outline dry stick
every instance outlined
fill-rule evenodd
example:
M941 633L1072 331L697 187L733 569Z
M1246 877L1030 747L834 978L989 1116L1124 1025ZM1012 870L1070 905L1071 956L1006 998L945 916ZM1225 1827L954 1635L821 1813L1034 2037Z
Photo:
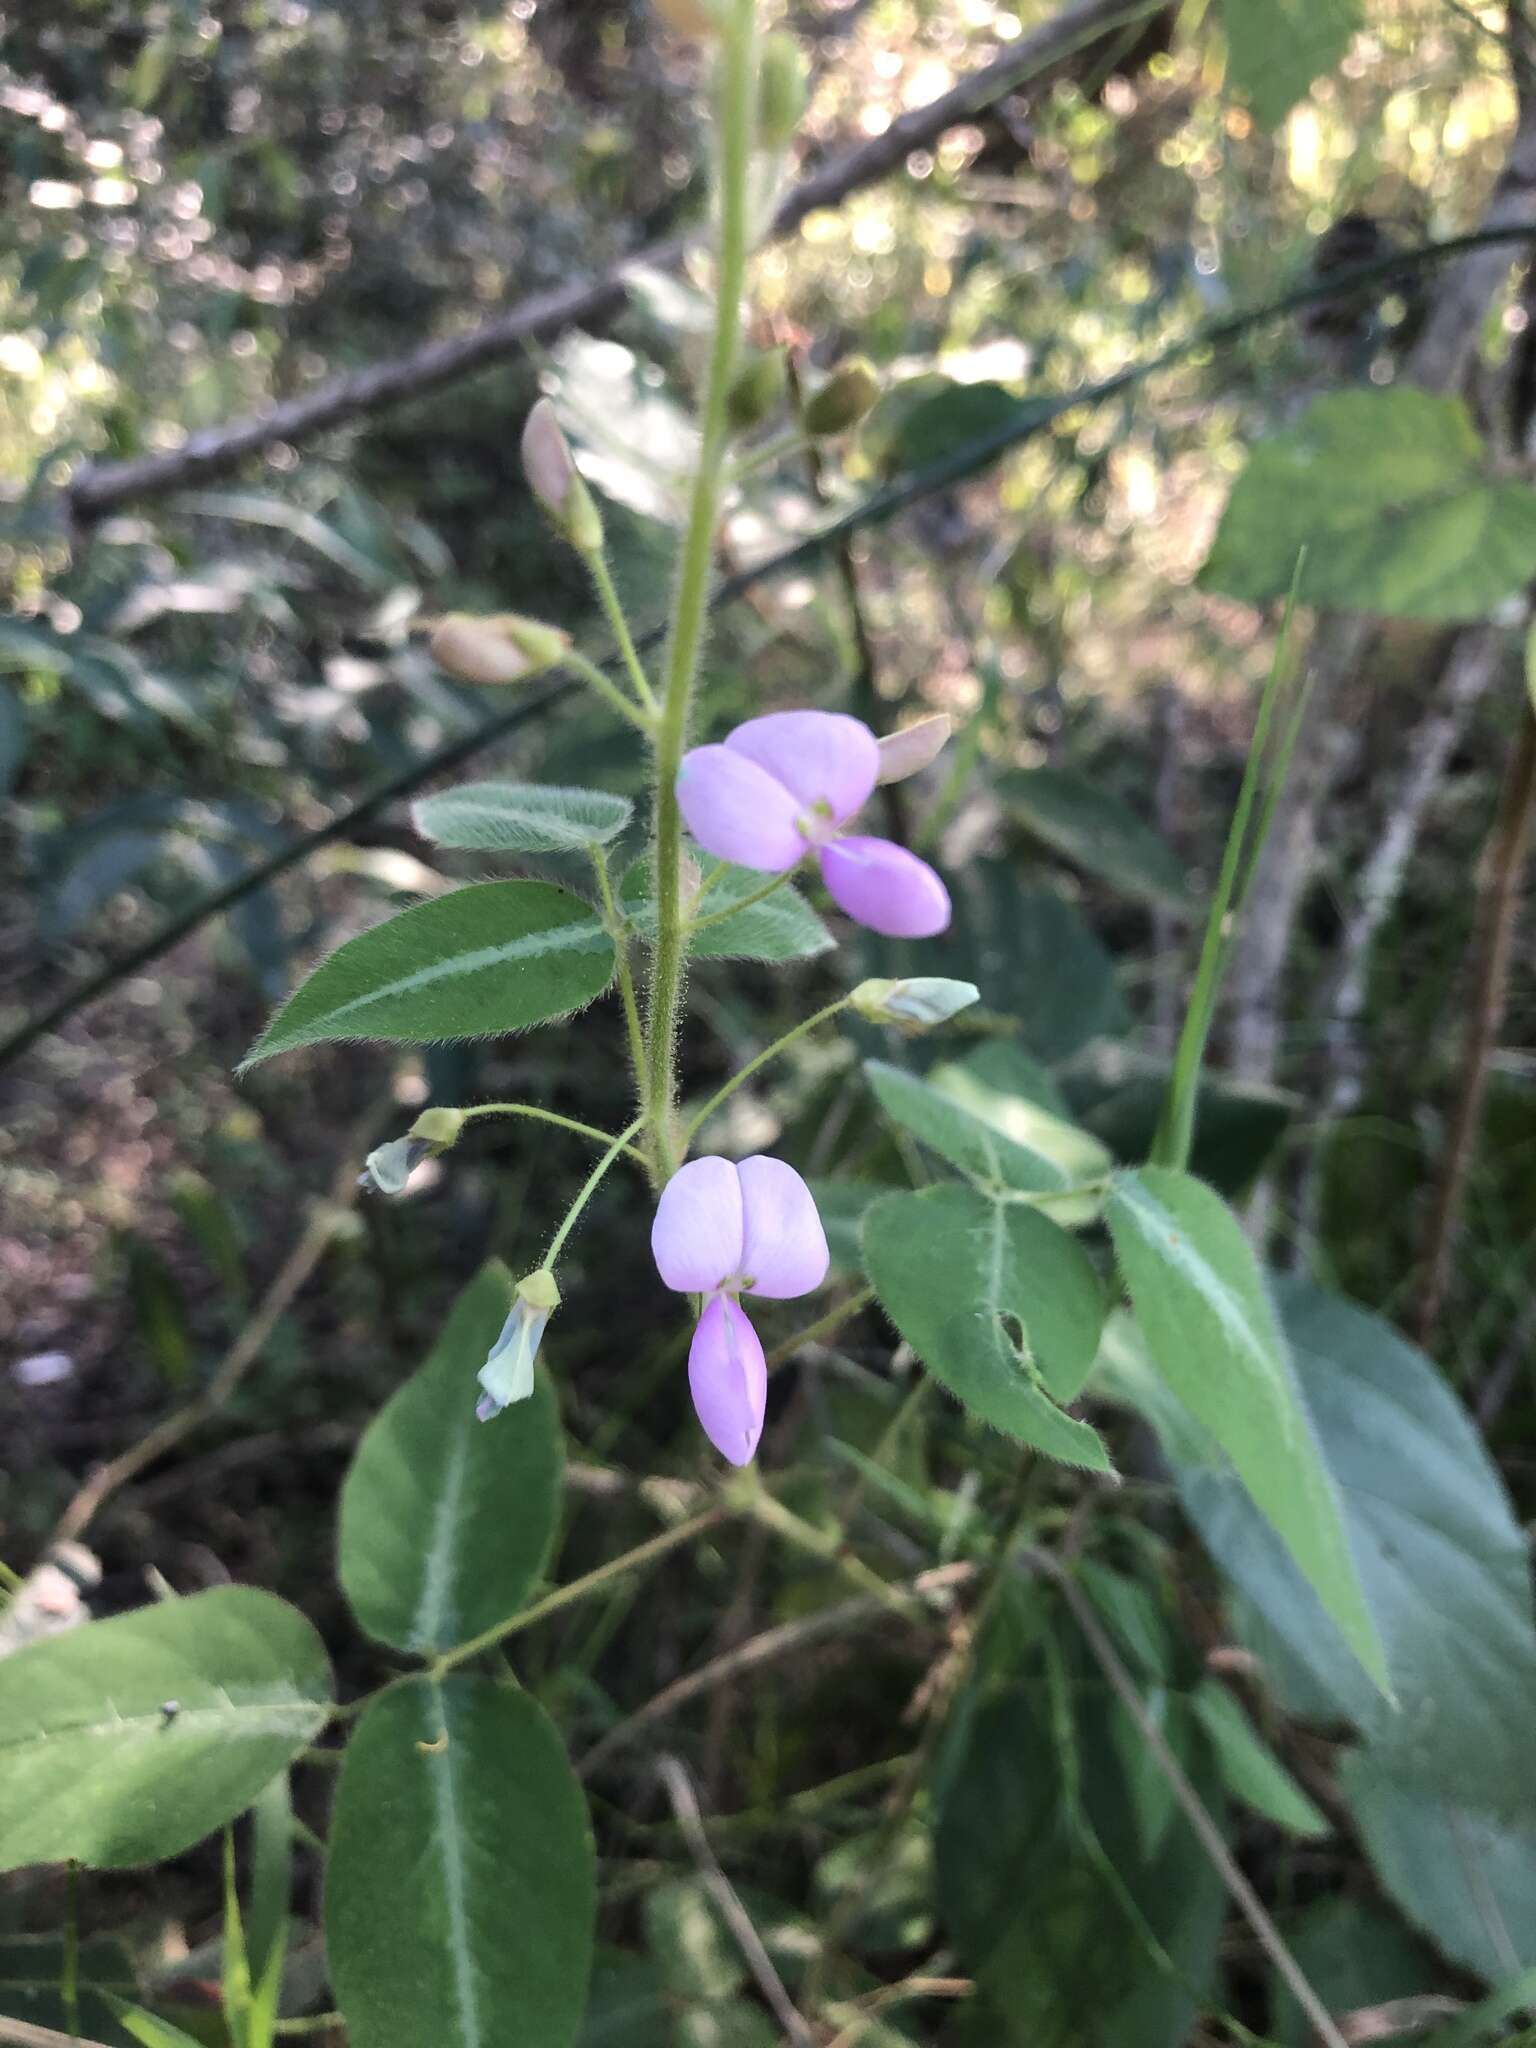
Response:
M1363 1094L1366 1060L1360 1030L1376 943L1397 903L1420 833L1449 761L1481 699L1499 672L1509 639L1502 629L1484 626L1459 635L1428 710L1408 738L1406 765L1387 807L1387 825L1355 884L1353 909L1343 933L1336 971L1325 1001L1321 1037L1327 1066L1320 1113L1325 1133L1353 1114ZM1317 1145L1308 1159L1297 1195L1296 1256L1302 1262L1318 1231L1324 1151Z
M1304 895L1313 871L1319 818L1342 773L1351 734L1337 715L1337 697L1357 668L1373 631L1371 621L1353 613L1321 620L1312 647L1313 682L1306 720L1234 950L1230 980L1231 1064L1241 1078L1264 1083L1272 1079L1279 1051L1278 1004L1281 979ZM1468 251L1444 273L1427 322L1406 364L1405 379L1432 393L1448 393L1461 382L1490 304L1507 275L1512 257L1492 244ZM1478 230L1499 234L1536 224L1536 101L1523 92L1516 129Z
M815 2048L813 2033L794 2005L753 1924L710 1847L691 1780L684 1764L669 1754L658 1759L657 1769L675 1816L704 1885L722 1915L781 2030L795 2048Z
M653 1726L698 1697L748 1671L792 1653L826 1635L840 1635L891 1614L890 1602L864 1595L768 1629L731 1648L663 1689L599 1740L581 1760L577 1775L587 1778ZM977 1567L966 1560L924 1571L891 1592L922 1599L957 1589L975 1577Z
M0 2043L10 2044L10 2048L105 2048L102 2044L76 2033L64 2033L17 2019L0 2016Z
M972 1979L915 1975L865 1995L857 2004L847 2025L827 2044L827 2048L852 2048L863 2037L878 2014L900 2004L926 1999L962 2000L974 1995L975 1985ZM831 2017L850 2009L847 2005L829 2005L826 2009Z
M1451 1263L1482 1118L1491 1061L1505 1016L1510 959L1518 914L1523 863L1536 804L1536 711L1528 701L1522 708L1520 735L1508 769L1481 867L1473 953L1473 998L1458 1090L1431 1215L1423 1263L1425 1276L1416 1327L1418 1342L1427 1346L1434 1334L1449 1281Z
M377 1108L371 1112L346 1148L343 1164L326 1198L321 1202L253 1314L233 1342L204 1392L167 1416L128 1449L96 1470L79 1488L62 1513L52 1541L75 1539L85 1530L109 1498L222 1410L263 1352L278 1323L313 1272L335 1236L340 1220L357 1196L357 1154L381 1122Z
M1311 1985L1249 1881L1234 1860L1218 1827L1173 1753L1134 1682L1071 1574L1046 1552L1031 1549L1021 1554L1027 1569L1045 1574L1057 1585L1080 1628L1090 1652L1138 1730L1203 1849L1250 1928L1307 2017L1324 2048L1348 2048L1348 2044Z
M404 355L331 380L302 397L274 405L262 414L194 434L173 451L109 464L87 464L65 486L65 500L74 518L90 521L125 503L158 496L223 473L278 441L294 444L330 427L420 396L532 342L609 315L622 305L637 270L675 267L692 243L692 237L678 236L648 244L597 276L538 294L463 334L435 340ZM912 153L1113 29L1154 13L1164 0L1078 0L933 101L896 119L884 133L838 155L794 186L775 212L771 235L785 237L811 212L836 206L854 192L889 175Z

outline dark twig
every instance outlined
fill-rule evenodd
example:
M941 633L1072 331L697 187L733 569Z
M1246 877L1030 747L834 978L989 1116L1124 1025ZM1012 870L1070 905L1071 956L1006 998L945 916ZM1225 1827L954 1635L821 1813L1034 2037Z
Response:
M677 1821L705 1887L727 1925L780 2028L794 2048L814 2048L814 2035L793 2003L755 1927L710 1846L690 1776L680 1760L670 1755L659 1758L656 1767Z
M1434 1198L1423 1263L1424 1281L1416 1327L1419 1342L1427 1346L1434 1335L1447 1290L1453 1254L1481 1124L1491 1062L1505 1015L1510 960L1518 915L1524 859L1536 806L1536 711L1527 703L1522 710L1519 738L1511 758L1481 866L1472 955L1472 1000L1460 1078Z

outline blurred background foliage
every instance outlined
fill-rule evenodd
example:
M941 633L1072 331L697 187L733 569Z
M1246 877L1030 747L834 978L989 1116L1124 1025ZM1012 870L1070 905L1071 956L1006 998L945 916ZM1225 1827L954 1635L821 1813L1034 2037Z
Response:
M590 597L520 481L516 435L537 391L553 390L605 505L619 585L644 625L665 591L705 271L646 271L616 314L187 488L72 517L67 485L82 465L148 457L508 308L691 222L700 196L699 58L636 0L67 0L0 6L0 581L0 1031L24 1022L204 895L482 722L488 699L433 666L418 626L447 608L518 608L597 635ZM975 975L987 1015L938 1054L1023 1097L1044 1085L1121 1158L1147 1144L1277 619L1197 580L1246 452L1331 391L1391 386L1424 320L1425 272L1197 350L1103 403L1066 408L995 465L854 536L843 568L813 560L720 613L704 714L712 727L774 702L844 703L880 726L943 709L963 735L902 821L954 878L961 915L930 970ZM756 267L756 338L790 345L811 380L856 347L879 366L887 396L820 472L774 460L741 486L722 539L733 569L1046 397L1150 361L1197 325L1396 248L1476 227L1518 115L1499 8L1376 0L1295 87L1296 10L1270 52L1241 5L1186 0L1104 36L765 250ZM421 1101L523 1096L617 1129L628 1113L615 1022L403 1060L373 1046L314 1052L236 1084L230 1072L274 999L320 951L444 880L399 803L381 810L73 1014L0 1077L0 1388L6 1557L25 1563L83 1475L205 1384L348 1154ZM689 1736L725 1857L787 1981L857 2003L885 1980L1009 1975L1039 1996L1007 2021L1020 2043L1308 2037L1243 1934L1222 1928L1222 1893L1091 1671L1042 1584L913 1636L834 1641L706 1703ZM1365 990L1363 1083L1302 1198L1285 1173L1316 1154L1330 1054L1323 1003L1354 880L1380 839L1402 736L1438 687L1447 627L1410 617L1383 632L1341 712L1355 737L1280 1003L1281 1065L1265 1085L1210 1090L1195 1167L1232 1195L1281 1162L1271 1240L1386 1317L1405 1319L1461 1044L1473 875L1522 710L1517 635L1458 732ZM557 1218L585 1164L554 1146L478 1132L404 1204L338 1215L318 1278L268 1332L260 1368L213 1427L117 1500L100 1533L107 1606L136 1599L147 1567L184 1590L232 1577L293 1594L329 1633L333 1500L355 1439L489 1250L515 1257ZM868 1530L884 1570L967 1556L989 1527L1059 1529L1080 1507L1059 1473L1025 1475L936 1400L891 1442L887 1334L867 1315L783 1381L767 1439L803 1516ZM629 1195L609 1183L573 1251L556 1373L574 1460L566 1577L651 1527L635 1483L681 1483L701 1470L679 1360ZM1496 1976L1471 1937L1427 1947L1336 1806L1297 1826L1298 1783L1263 1749L1269 1805L1190 1706L1175 1741L1214 1804L1248 1786L1238 1846L1331 2003L1465 1999ZM1520 1517L1531 1514L1536 981L1516 951L1438 1360L1482 1420ZM607 1940L588 2040L752 2045L776 2038L665 1814L622 1777L597 1791ZM588 1741L707 1655L842 1596L834 1569L748 1537L615 1592L530 1651L523 1679ZM1048 16L1034 1L810 0L788 12L814 67L804 161L884 130ZM859 1186L921 1178L917 1153L878 1124L855 1055L885 1050L875 1032L808 1045L735 1105L722 1144L784 1147L856 1214ZM1211 1576L1150 1469L1097 1544L1119 1626L1170 1699L1235 1659ZM700 969L688 1053L700 1094L830 992L902 962L871 941L774 977L749 966ZM570 693L479 756L476 771L637 789L634 751ZM196 1978L209 1863L190 1856L160 1881L92 1880L91 1919L157 1945L161 1973ZM1486 443L1515 465L1531 382L1526 291L1512 283L1480 328L1469 396ZM942 1989L857 2033L869 2045L1003 2040L994 2008ZM1330 1799L1327 1740L1259 1711L1310 1793ZM1525 1919L1500 1963L1536 1963L1536 1845L1512 1890ZM18 1933L45 1924L52 1890L0 1895ZM884 1804L910 1778L923 1784L935 1835ZM1021 1787L1004 1766L1022 1751L1056 1760ZM978 1855L1000 1800L1015 1832ZM1042 1904L1000 1925L1006 1893Z

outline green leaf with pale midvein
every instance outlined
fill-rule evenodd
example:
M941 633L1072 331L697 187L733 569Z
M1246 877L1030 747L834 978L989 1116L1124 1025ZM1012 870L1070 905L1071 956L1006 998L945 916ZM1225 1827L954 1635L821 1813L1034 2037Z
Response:
M836 944L829 929L792 884L785 883L761 901L719 916L763 888L768 876L705 856L697 856L702 890L696 902L697 916L717 919L696 930L690 940L690 953L697 959L748 959L776 963L816 957ZM645 943L654 944L658 925L649 859L633 862L622 879L621 892L624 913Z
M411 809L416 830L435 844L450 848L519 853L583 851L610 841L626 826L633 814L633 805L624 798L591 789L482 781L459 786L419 799Z
M563 2048L576 2039L584 2011L595 1920L595 1858L583 1796L553 1726L530 1695L485 1678L454 1676L406 1685L377 1697L363 1715L346 1753L336 1799L325 1885L325 1935L332 1981L352 2048L389 2048L442 2043L447 2048Z
M370 1635L404 1650L422 1654L450 1649L519 1610L548 1555L558 1516L563 1458L557 1403L546 1373L538 1372L533 1394L488 1425L476 1420L477 1374L500 1331L512 1299L510 1274L492 1261L460 1296L426 1364L394 1394L365 1433L342 1490L338 1570L357 1621Z
M413 1044L482 1037L526 1028L582 1008L606 990L615 970L615 945L589 904L545 881L515 880L473 884L412 907L346 943L322 962L275 1016L242 1065L247 1067L282 1052L320 1041L370 1039Z
M36 1644L0 1662L0 1870L73 1859L94 1868L126 1867L172 1857L244 1811L272 1778L314 1737L328 1718L332 1681L323 1645L308 1621L287 1603L254 1588L225 1587L139 1609Z
M1214 1192L1184 1172L1150 1167L1116 1177L1106 1212L1118 1258L1152 1359L1180 1402L1217 1440L1255 1502L1279 1534L1363 1665L1384 1692L1391 1691L1384 1654L1348 1540L1338 1489L1320 1453L1276 1320L1246 1238L1232 1213Z
M1096 1430L1066 1414L1058 1402L1075 1397L1091 1364L1104 1320L1105 1298L1096 1273L1078 1242L1030 1206L995 1202L968 1188L947 1185L884 1197L868 1211L862 1229L865 1263L883 1308L931 1374L984 1422L1067 1463L1103 1472L1112 1468ZM1019 1324L1022 1350L1005 1318Z

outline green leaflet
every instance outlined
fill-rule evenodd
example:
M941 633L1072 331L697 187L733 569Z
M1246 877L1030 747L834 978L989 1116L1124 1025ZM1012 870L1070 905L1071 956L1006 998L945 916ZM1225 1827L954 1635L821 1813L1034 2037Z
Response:
M266 1784L320 1731L330 1714L331 1678L323 1646L308 1620L276 1597L252 1588L225 1587L150 1606L43 1641L0 1661L0 1869L73 1859L93 1868L124 1868L176 1855L249 1807Z
M345 944L323 961L274 1017L243 1063L243 1068L300 1046L327 1040L375 1039L412 1044L487 1036L529 1027L583 1007L605 991L615 972L615 946L594 912L583 900L547 882L520 880L473 884L408 909Z
M607 843L623 830L633 815L633 805L624 798L590 789L482 781L458 786L418 800L412 807L413 822L423 837L448 848L521 853L581 851Z
M1067 1415L1058 1403L1076 1397L1097 1348L1106 1306L1100 1280L1079 1243L1047 1218L1026 1205L995 1203L973 1190L952 1185L886 1196L869 1210L863 1226L865 1263L882 1305L929 1371L983 1421L1063 1462L1100 1471L1111 1470L1105 1447L1092 1427ZM1022 1354L1003 1318L1015 1319L1023 1332Z
M1536 572L1536 493L1527 484L1491 474L1487 450L1462 401L1403 387L1335 392L1315 400L1296 423L1256 445L1232 492L1200 581L1203 588L1261 604L1286 595L1304 549L1299 601L1436 622L1481 619Z
M557 1735L536 1701L510 1684L456 1675L436 1684L423 1680L380 1695L366 1709L349 1744L338 1787L325 1888L326 1941L332 1979L353 2048L401 2048L401 2043L452 2043L454 2048L568 2048L578 2034L586 1997L596 1904L594 1858L584 1799Z
M563 1455L556 1399L546 1374L539 1372L533 1395L492 1426L476 1421L476 1376L505 1319L511 1299L510 1274L492 1261L461 1295L427 1362L391 1397L364 1435L342 1490L338 1564L342 1585L359 1623L375 1638L419 1655L449 1649L518 1611L545 1562L559 1515Z
M1253 1499L1287 1546L1359 1660L1384 1693L1392 1692L1384 1652L1349 1544L1336 1483L1322 1457L1256 1264L1236 1219L1211 1189L1179 1170L1150 1167L1116 1176L1106 1212L1117 1254L1151 1358L1184 1408L1217 1440Z
M1264 127L1275 128L1318 77L1336 68L1363 22L1362 0L1222 0L1222 13L1229 45L1228 74L1230 84L1249 99L1257 118Z

